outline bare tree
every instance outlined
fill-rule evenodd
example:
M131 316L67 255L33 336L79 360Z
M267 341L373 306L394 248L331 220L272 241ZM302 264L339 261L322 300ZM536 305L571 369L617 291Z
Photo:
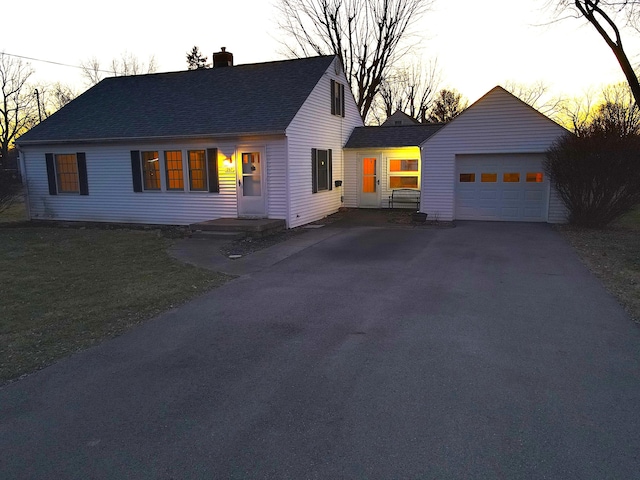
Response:
M605 88L602 93L603 102L596 108L591 121L591 129L598 129L619 136L640 135L640 109L635 101L628 85L624 84L619 84L611 85Z
M42 83L35 85L37 93L36 99L39 103L39 119L43 119L47 118L73 100L78 94L74 88L61 82L57 82L53 84Z
M584 18L590 23L602 37L614 54L627 80L636 102L640 104L640 83L636 74L624 49L620 29L629 26L638 29L640 17L640 0L559 0L557 6L558 10L574 12L575 16Z
M451 121L463 112L468 106L468 100L464 99L461 93L458 92L454 89L442 89L435 100L432 108L429 114L428 121L434 123L446 123Z
M33 73L30 65L15 57L11 57L0 51L0 87L2 91L2 97L0 107L0 162L8 158L9 151L15 139L34 124L36 120L34 113L37 106L33 91L29 88L28 81Z
M596 98L594 90L590 90L580 97L576 97L565 100L562 105L558 117L558 122L570 131L578 135L582 135L588 128L592 120Z
M552 119L556 119L563 110L565 102L564 98L551 96L549 93L549 88L547 84L540 80L531 84L524 84L513 81L507 81L504 85L505 89L521 100Z
M366 118L385 78L398 59L408 52L410 46L411 28L435 0L278 0L277 5L280 15L279 27L290 39L283 42L287 55L294 57L334 54L340 58L362 117Z
M82 73L88 86L92 86L98 83L107 76L125 76L152 73L157 72L157 63L154 56L151 56L146 64L133 54L125 52L118 58L113 58L109 66L105 69L102 68L100 62L96 57L92 57L86 61L81 62Z
M433 103L440 81L440 73L437 67L437 61L430 62L425 66L419 61L410 65L397 68L384 79L381 85L379 94L386 118L398 110L423 123L427 121L429 111Z
M207 63L208 57L202 55L198 46L194 46L191 51L186 54L186 60L188 65L188 69L191 70L209 68L211 65Z

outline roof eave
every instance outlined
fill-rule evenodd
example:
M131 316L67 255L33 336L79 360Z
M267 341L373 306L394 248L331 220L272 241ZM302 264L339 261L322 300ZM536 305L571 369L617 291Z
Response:
M216 133L189 135L156 136L134 137L87 138L71 139L59 139L37 140L16 141L17 147L47 145L78 144L120 143L127 142L171 141L180 140L191 140L209 138L215 139L232 137L249 136L285 136L286 130L271 130L269 131L260 131Z

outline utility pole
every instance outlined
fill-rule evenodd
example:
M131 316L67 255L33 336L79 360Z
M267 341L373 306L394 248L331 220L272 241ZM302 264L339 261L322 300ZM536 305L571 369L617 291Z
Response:
M40 105L39 93L38 89L35 89L35 93L37 100L38 109L39 117L39 121L42 122L41 106Z

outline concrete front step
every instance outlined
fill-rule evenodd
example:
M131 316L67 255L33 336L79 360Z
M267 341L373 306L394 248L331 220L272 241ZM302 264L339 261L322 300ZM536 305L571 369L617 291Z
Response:
M241 234L254 237L260 237L272 234L285 229L286 225L285 220L263 219L218 218L220 219L211 220L190 225L189 227L192 232L208 232L231 233Z
M243 238L247 236L246 232L238 232L218 231L200 230L196 230L191 233L191 238L219 239L224 239L231 240L236 239Z

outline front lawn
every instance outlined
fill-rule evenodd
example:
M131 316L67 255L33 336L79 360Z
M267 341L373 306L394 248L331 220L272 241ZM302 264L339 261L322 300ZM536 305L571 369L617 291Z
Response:
M121 333L129 327L148 319L205 291L225 283L230 277L179 263L166 253L170 240L158 231L116 230L89 228L85 229L29 226L0 228L0 363L0 384L43 367L64 356Z
M566 236L590 269L601 279L605 286L620 302L637 322L640 322L640 205L632 211L610 226L605 229L587 229L572 227L562 227L562 232Z

